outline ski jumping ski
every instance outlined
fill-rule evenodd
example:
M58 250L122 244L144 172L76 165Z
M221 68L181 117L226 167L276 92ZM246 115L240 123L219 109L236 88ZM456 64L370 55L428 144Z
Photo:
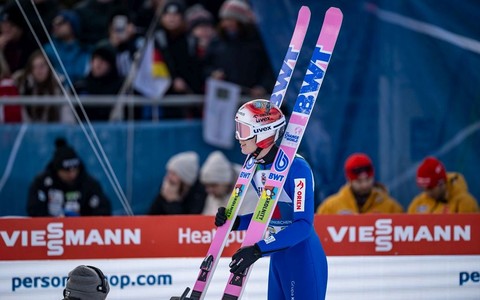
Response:
M327 10L324 21L309 64L292 113L268 177L246 233L242 246L251 246L263 238L277 203L277 196L280 195L291 164L298 149L310 117L326 72L343 20L343 15L340 9L332 7ZM223 296L222 300L235 300L240 299L246 285L247 280L253 265L242 274L230 274Z
M171 297L171 300L199 300L204 299L206 292L211 280L226 243L239 209L243 201L247 189L250 183L255 166L253 157L247 157L240 172L229 200L226 209L227 220L225 224L218 228L205 258L201 264L198 276L190 296L191 297L187 297L190 288L187 287L181 297ZM302 6L299 10L296 23L292 37L274 88L269 101L280 107L283 101L295 67L309 25L311 12L307 6Z

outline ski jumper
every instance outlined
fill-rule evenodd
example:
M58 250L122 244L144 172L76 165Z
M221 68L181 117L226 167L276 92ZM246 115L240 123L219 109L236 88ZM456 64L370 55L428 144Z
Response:
M268 237L257 243L263 256L271 256L268 286L268 299L276 300L325 299L328 274L328 269L326 257L320 241L314 229L313 223L314 219L314 184L311 168L303 158L297 155L292 164L268 228ZM262 191L272 164L259 164L253 176L252 185L258 192ZM246 230L251 219L252 214L240 216L239 230ZM298 185L305 185L304 194L300 193Z

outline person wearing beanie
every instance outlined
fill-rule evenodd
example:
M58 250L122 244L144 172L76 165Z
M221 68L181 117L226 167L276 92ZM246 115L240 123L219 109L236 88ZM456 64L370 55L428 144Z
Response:
M55 151L51 160L48 164L45 170L35 177L29 188L27 206L27 215L34 217L41 217L45 216L56 217L81 216L111 215L111 203L104 193L100 184L96 179L89 175L76 151L70 146L69 146L64 138L57 138L55 141Z
M207 195L205 189L198 179L199 167L199 158L197 153L193 151L187 151L176 154L169 159L166 164L166 173L163 178L160 190L151 205L148 214L153 215L188 214L200 214L204 206Z
M203 215L215 215L217 212L219 207L226 207L241 169L240 165L230 162L221 151L213 151L207 158L200 170L200 181L205 187L207 194L208 194L204 208L202 212ZM244 201L239 212L241 214L245 214L253 211L255 207L254 202ZM255 193L251 188L246 193ZM253 197L256 195L253 194L245 197Z
M64 300L102 300L106 299L110 290L110 287L107 279L101 270L97 267L84 265L80 265L69 272L65 288L63 291Z
M66 87L68 84L67 76L73 84L86 76L88 68L88 63L91 51L79 41L78 37L81 32L81 26L80 19L74 10L61 10L55 17L52 22L52 43L48 42L43 45L46 54L52 64L54 69L64 80ZM63 65L63 68L57 56L57 53Z
M74 83L74 87L76 90L78 95L117 95L123 85L124 77L119 74L116 62L116 49L105 40L98 43L94 48L92 52L89 66L90 71L86 77ZM110 118L110 113L112 109L112 105L100 105L96 106L89 106L85 107L85 111L91 121L108 121ZM83 118L83 114L79 111L79 115Z
M217 80L221 80L233 83L240 86L243 95L247 95L253 99L266 98L271 91L275 83L275 77L262 39L255 24L252 10L246 1L234 0L227 0L221 6L219 12L218 37L212 41L208 49L205 61L205 72L206 76Z
M203 75L201 66L194 54L193 43L190 39L185 17L186 7L184 1L174 0L167 0L164 5L159 20L159 25L155 33L155 45L162 55L171 77L172 83L166 94L199 94L203 93ZM164 108L164 114L167 118L176 117L186 117L182 111L177 108ZM191 107L188 107L189 114L192 110ZM197 118L200 114L195 112Z
M434 157L426 157L419 166L417 170L416 179L417 185L423 191L414 198L408 208L408 213L434 213L438 214L445 213L459 213L478 212L479 208L477 200L468 192L467 184L462 174L455 172L447 172L445 167L441 161Z
M110 44L115 50L116 54L115 63L119 74L124 77L128 76L135 58L135 56L141 47L141 41L142 37L138 34L137 29L133 23L132 19L131 12L126 9L120 9L113 12L112 13L109 19L108 26L108 38L101 41L101 42Z
M212 14L208 11L200 4L196 4L187 9L185 16L188 28L189 36L193 38L194 42L194 49L195 55L202 63L205 58L208 48L212 40L216 37L216 33L214 19Z
M200 4L195 4L187 9L185 12L185 18L187 25L189 31L192 31L196 26L205 25L214 26L214 20L213 15Z
M247 1L239 0L228 0L223 3L224 4L220 7L219 14L220 19L232 19L244 24L253 23L255 18L253 13Z
M317 209L317 214L355 214L378 213L403 213L403 208L399 203L389 195L385 186L379 182L375 181L374 167L370 157L363 153L354 153L347 158L344 167L345 176L348 182L336 193L326 198Z

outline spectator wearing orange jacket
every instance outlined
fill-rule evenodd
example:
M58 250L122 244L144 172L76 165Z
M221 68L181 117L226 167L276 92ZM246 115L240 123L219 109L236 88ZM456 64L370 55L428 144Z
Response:
M317 214L355 214L378 213L402 213L404 208L394 199L390 197L384 185L374 180L374 167L372 161L366 154L360 153L354 153L348 157L345 163L345 174L348 181L336 194L332 195L324 200L317 210Z
M479 212L479 207L477 201L468 191L467 184L462 174L454 172L447 173L443 164L437 159L433 157L426 157L417 170L417 174L416 178L417 184L423 191L413 199L408 209L408 213L434 213L438 214L445 213L458 213Z

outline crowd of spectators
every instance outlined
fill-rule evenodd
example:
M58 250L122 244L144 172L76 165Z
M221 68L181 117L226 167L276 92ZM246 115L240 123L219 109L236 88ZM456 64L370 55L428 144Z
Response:
M417 168L416 181L420 191L405 208L389 195L387 187L375 179L375 170L371 158L366 153L353 153L345 160L344 171L347 182L334 194L324 199L316 210L317 214L345 214L428 213L472 213L480 211L477 200L469 193L467 184L462 174L453 171L448 172L441 161L433 157L426 157ZM141 214L158 215L171 215L192 214L215 215L220 207L226 207L232 193L236 193L235 184L242 167L230 161L220 150L212 151L202 164L197 152L191 151L180 152L170 157L165 166L165 174L155 197L151 201L149 209ZM32 180L29 189L26 209L29 216L53 216L57 217L74 216L112 215L112 204L105 194L99 181L89 174L80 157L64 138L58 138L54 141L56 147L51 159L43 170ZM258 198L257 190L251 186L245 192L249 201L244 201L240 209L241 214L253 213L257 202L252 200Z
M205 80L210 77L235 83L241 86L243 93L255 98L264 97L270 93L274 83L273 72L255 23L255 17L247 1L240 0L204 1L172 0L147 0L139 1L117 0L92 0L72 1L50 0L20 1L21 9L14 0L7 0L0 9L0 59L6 62L2 66L2 79L11 79L8 91L1 89L0 95L23 95L27 96L72 94L85 95L116 95L127 93L148 97L126 79L137 69L149 41L153 41L155 49L151 67L153 76L155 67L163 66L170 83L166 95L205 94ZM8 107L3 105L1 122L73 122L72 113L59 107L44 106L26 107ZM202 118L202 106L191 107L169 107L161 109L161 118ZM111 105L95 105L87 110L88 119L98 121L108 121L112 108ZM136 110L135 118L140 119L150 115L142 110ZM66 87L63 92L59 86ZM51 71L48 62L53 66Z

